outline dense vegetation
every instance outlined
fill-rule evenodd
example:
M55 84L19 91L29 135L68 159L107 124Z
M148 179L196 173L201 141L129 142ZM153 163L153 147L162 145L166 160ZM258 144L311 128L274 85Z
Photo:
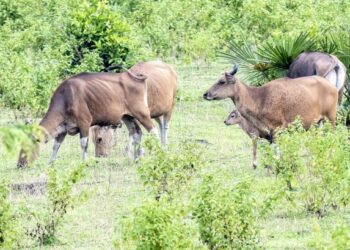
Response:
M319 0L193 0L86 0L80 1L58 0L0 0L0 107L3 112L0 118L0 248L11 249L40 247L62 249L84 248L108 249L113 246L117 249L293 249L309 247L315 249L348 249L350 240L349 206L350 177L349 130L341 124L334 130L329 124L306 131L297 122L277 134L275 147L263 142L259 146L259 168L254 171L250 168L250 141L242 131L224 127L222 121L232 106L231 102L207 103L200 102L202 93L232 61L242 64L239 74L253 80L252 84L261 84L270 79L283 75L286 66L301 52L307 50L320 50L337 54L349 69L350 63L350 47L348 17L350 13L350 2L346 0L323 1ZM101 71L116 63L128 67L137 61L160 58L175 65L179 73L180 83L170 135L171 146L165 151L154 138L145 139L146 156L137 163L132 162L122 154L126 136L125 128L118 136L118 149L114 149L111 158L98 160L91 156L87 164L80 164L80 149L75 139L67 138L54 165L48 170L47 163L51 145L42 147L43 153L31 168L15 169L16 156L20 147L28 151L35 150L34 143L41 134L37 127L9 124L19 116L40 117L46 109L53 90L65 78L82 71ZM216 64L218 54L229 59L226 65ZM269 167L269 175L265 174L265 165Z
M302 32L306 32L315 37L323 37L325 33L332 33L336 38L344 35L348 30L346 19L350 12L350 3L344 0L328 1L301 0L295 1L286 0L278 1L261 0L255 1L232 0L228 1L218 0L198 0L192 1L174 0L152 1L86 0L77 2L65 0L56 1L18 0L20 1L0 0L0 52L2 73L0 77L0 100L2 105L23 111L24 108L34 114L40 113L46 108L53 89L65 78L75 73L83 71L98 71L113 64L120 63L128 66L137 61L159 57L169 61L175 59L185 62L193 60L213 61L217 51L225 51L228 43L233 42L239 44L258 44L262 42L276 42L282 38L295 37Z

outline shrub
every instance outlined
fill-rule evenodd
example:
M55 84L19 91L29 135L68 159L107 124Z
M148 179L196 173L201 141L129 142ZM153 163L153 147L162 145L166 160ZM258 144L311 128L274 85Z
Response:
M115 9L106 1L92 0L94 1L83 1L76 10L72 11L71 16L71 20L67 28L68 35L72 35L74 37L75 45L73 45L73 59L72 66L79 65L88 54L92 52L97 52L103 64L99 66L107 67L113 64L125 63L130 65L131 61L131 57L136 49L130 36L130 27L123 19L116 9Z
M38 241L40 245L52 244L56 239L56 234L58 227L69 209L73 209L76 204L84 197L84 193L73 194L74 185L84 176L85 164L81 164L71 171L65 178L59 179L55 168L50 169L49 173L48 190L48 203L43 214L38 214L32 213L35 217L35 224L34 228L28 229L27 234Z
M18 239L19 234L18 231L18 224L14 216L14 213L11 205L9 201L8 200L8 194L7 185L5 185L3 181L0 184L0 248L3 249L15 249L16 243Z
M115 242L115 249L140 249L145 250L168 249L204 249L204 247L200 245L197 234L193 227L193 223L188 219L187 220L185 210L179 206L175 206L164 199L159 200L161 201L150 201L145 203L140 207L136 208L133 212L133 216L124 222L123 235L121 240Z
M177 192L186 188L186 184L193 178L196 173L203 165L202 151L197 143L186 141L181 143L177 149L171 148L167 150L163 149L158 139L156 138L150 137L145 140L144 144L149 153L149 156L141 161L138 170L139 173L144 185L150 188L153 192L157 199L164 195L172 196Z
M349 194L350 188L350 173L349 169L350 163L350 157L348 153L350 149L348 141L349 133L346 127L339 125L334 129L328 122L319 128L315 126L306 131L300 127L300 121L291 125L276 136L276 143L279 150L277 155L268 145L264 152L264 163L272 166L277 176L284 179L289 188L295 188L293 198L304 206L306 210L319 216L323 216L329 208L337 208L349 205L350 198Z
M308 241L308 246L312 249L331 249L336 250L349 249L350 247L350 227L348 224L344 223L339 223L329 234L329 228L327 228L327 233L321 231L321 227L317 223L315 227L314 225L313 235L312 239Z
M206 176L202 181L198 193L194 198L194 216L197 220L199 225L200 234L202 241L208 245L209 249L251 249L258 248L258 232L257 221L258 213L256 213L255 201L251 193L250 182L246 181L241 181L235 184L232 189L222 187L218 182L214 180L213 176Z

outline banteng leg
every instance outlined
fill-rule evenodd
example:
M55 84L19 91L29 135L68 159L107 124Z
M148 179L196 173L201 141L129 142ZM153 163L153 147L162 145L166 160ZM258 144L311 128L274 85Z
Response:
M166 145L165 130L164 121L164 117L162 116L157 118L156 119L157 123L159 124L159 128L161 137L161 142L163 147L167 146Z
M134 116L147 130L149 132L152 134L156 135L158 138L158 132L151 119L150 115L150 111L147 109L139 109L134 115Z
M53 151L51 155L51 157L49 163L49 164L53 163L54 159L55 161L56 156L61 144L64 140L67 133L68 132L64 132L58 135L58 136L54 138L54 142Z
M257 159L257 140L259 139L255 138L252 138L253 154L253 169L256 169L258 164Z
M168 112L170 113L164 115L163 118L163 131L164 143L165 147L168 143L168 133L170 126L171 112Z
M140 146L140 144L142 136L142 131L139 125L135 119L131 117L124 117L123 120L129 132L129 137L128 144L126 148L126 151L129 156L132 157L132 146L134 149L134 159L136 159L142 154L142 150Z

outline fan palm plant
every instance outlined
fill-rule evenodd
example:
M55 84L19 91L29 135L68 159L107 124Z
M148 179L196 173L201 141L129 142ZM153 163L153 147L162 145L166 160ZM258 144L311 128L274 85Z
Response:
M228 52L220 53L220 56L225 58L232 62L239 63L241 68L240 73L243 79L250 82L251 84L260 86L268 81L285 76L289 66L299 54L305 51L310 51L316 49L316 42L308 33L303 32L295 39L287 37L274 43L268 42L259 46L254 45L252 46L246 45L242 46L232 41L228 46Z

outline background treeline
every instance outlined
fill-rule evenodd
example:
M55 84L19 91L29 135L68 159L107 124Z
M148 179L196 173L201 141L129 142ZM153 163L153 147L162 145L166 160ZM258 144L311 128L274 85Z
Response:
M53 89L65 78L75 73L83 71L98 71L111 65L121 63L128 67L137 61L158 58L172 62L179 61L183 63L194 61L213 61L218 51L225 51L228 43L233 42L238 45L267 43L298 36L304 30L314 37L321 37L330 32L336 37L343 36L348 32L347 21L350 11L350 2L345 0L323 1L319 0L283 0L279 1L261 0L164 0L160 1L152 0L86 0L82 1L56 0L39 1L35 0L0 0L0 104L15 109L27 110L34 114L39 114L46 108Z

